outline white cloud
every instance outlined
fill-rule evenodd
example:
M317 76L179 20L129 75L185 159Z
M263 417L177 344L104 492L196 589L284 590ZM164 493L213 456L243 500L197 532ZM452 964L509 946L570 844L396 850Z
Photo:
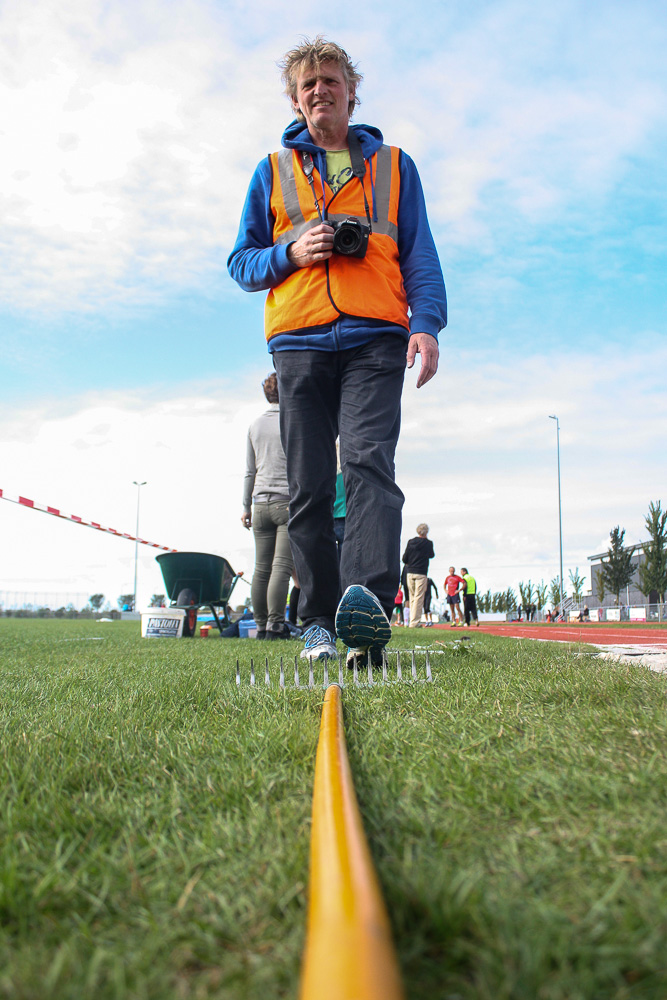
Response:
M571 213L576 218L593 203L602 206L622 181L630 159L646 154L665 123L665 72L660 50L660 29L654 37L651 18L640 4L629 18L620 6L610 5L604 22L587 18L579 4L566 2L545 8L520 2L489 4L466 23L437 34L439 45L423 52L418 62L409 63L409 86L403 73L390 76L370 103L376 115L389 123L385 131L415 156L423 176L432 223L446 231L446 246L472 247L490 254L507 231L529 235L531 226L555 221L561 228Z
M120 303L156 303L179 291L216 292L251 171L262 154L275 147L289 116L275 60L302 33L312 33L312 12L301 3L289 9L262 2L221 7L204 2L105 4L100 0L72 0L63 6L40 0L28 6L13 0L4 4L0 24L0 129L3 145L0 178L3 235L0 252L0 302L14 310L96 310ZM388 36L396 11L340 11L329 34L343 34L367 76L359 118L382 122L389 140L401 143L419 161L435 228L446 227L446 244L490 252L502 228L554 220L585 199L604 200L622 175L626 158L641 152L656 125L664 123L664 97L657 74L660 32L654 30L641 45L625 46L622 61L615 57L624 32L637 37L649 24L645 9L611 5L604 23L588 20L577 3L542 9L522 2L490 5L466 20L462 8L439 13L447 21L415 53ZM433 18L430 8L417 6L413 16Z
M518 325L541 319L522 314L522 267L537 257L555 285L572 287L557 247L537 237L546 222L556 234L591 240L599 221L614 211L628 161L650 155L664 123L664 28L653 3L606 3L604 19L573 0L542 8L521 0L482 5L417 3L407 23L403 6L335 10L320 23L301 0L288 9L266 2L218 4L197 0L105 4L103 0L7 1L0 16L0 214L0 305L18 314L82 312L103 314L119 305L163 304L181 292L220 297L224 264L251 172L260 156L274 148L289 117L275 61L300 36L322 30L346 44L366 75L358 120L376 123L415 157L424 182L432 222L453 261L447 268L459 333L483 321L494 301L514 302ZM417 393L408 374L398 472L406 497L406 538L423 518L430 522L437 553L432 573L440 580L450 562L467 562L486 590L555 574L558 541L554 426L547 414L561 417L565 567L584 567L615 523L626 527L628 542L641 538L648 500L661 498L665 349L653 332L629 329L623 353L584 354L565 332L559 354L549 353L535 333L531 360L506 350L492 358L444 342L438 381ZM238 522L246 426L257 409L264 366L233 381L176 387L170 392L111 393L28 407L0 419L0 486L133 534L137 478L149 481L142 493L141 534L161 544L223 553L236 568L252 571L253 540ZM105 590L112 598L133 588L134 545L0 501L1 587ZM498 258L498 275L470 266L470 260L523 241L520 259ZM153 552L141 550L140 591L146 596L162 587ZM659 226L644 224L634 239L655 257L664 243ZM598 276L622 275L624 258L599 254ZM39 350L54 356L62 330ZM25 336L25 359L28 370L34 343ZM596 209L577 229L584 207ZM464 296L460 282L479 284Z
M164 22L163 11L149 4L119 8L111 15L101 2L70 4L66 14L43 0L27 14L23 4L7 10L2 21L7 61L0 71L0 129L4 135L0 179L5 249L0 294L7 306L69 309L98 308L108 301L155 301L169 292L195 288L202 292L222 267L236 229L241 199L249 178L244 135L261 143L271 120L284 111L277 88L267 88L260 99L256 60L269 75L272 67L260 45L243 60L249 83L232 69L238 55L221 24L214 22L204 4L190 4L189 16L173 10ZM134 38L133 31L147 15L151 18L149 36Z
M440 583L450 563L469 565L484 589L500 590L526 579L549 579L558 572L558 519L555 424L547 418L552 411L560 416L565 572L576 567L587 576L587 556L606 548L600 541L616 523L627 529L627 542L640 540L649 500L666 500L660 462L667 406L658 373L665 370L667 351L664 347L655 350L650 371L643 358L629 359L621 352L607 357L603 374L596 355L558 356L488 365L473 356L451 358L431 384L417 392L411 372L405 382L403 431L397 457L397 478L406 495L404 543L422 519L429 523L436 550L431 576ZM263 407L260 386L265 370L256 370L238 379L183 387L169 396L117 394L75 400L54 413L33 408L0 419L0 487L134 535L137 493L132 480L142 480L140 535L152 542L181 549L220 553L250 578L254 560L252 537L239 524L247 426ZM0 548L3 553L0 590L103 591L113 599L133 589L134 544L0 501ZM141 549L139 591L142 601L163 589L154 551Z

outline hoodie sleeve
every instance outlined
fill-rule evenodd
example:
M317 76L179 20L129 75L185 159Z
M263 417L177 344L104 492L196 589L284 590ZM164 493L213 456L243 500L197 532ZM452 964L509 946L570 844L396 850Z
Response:
M428 220L422 186L416 167L412 159L401 149L400 160L400 196L398 214L398 242L400 266L411 314L410 319L411 333L425 332L437 338L438 332L447 324L447 307L445 286L441 268Z
M297 269L287 258L288 245L274 245L273 238L274 217L271 209L272 171L268 156L257 167L251 181L243 209L236 242L227 262L228 270L232 278L246 291L259 291L276 287Z

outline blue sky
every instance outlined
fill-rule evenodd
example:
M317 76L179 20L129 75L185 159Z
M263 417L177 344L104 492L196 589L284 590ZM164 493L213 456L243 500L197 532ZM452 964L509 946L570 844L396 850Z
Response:
M526 1L430 4L369 3L324 14L306 3L84 2L22 4L11 0L0 7L0 192L0 330L4 352L0 380L0 486L129 532L135 524L135 479L149 480L142 499L142 536L176 547L220 552L251 575L253 542L239 523L245 428L262 406L259 383L270 367L262 335L263 296L242 294L228 278L225 267L250 174L261 157L276 147L290 116L275 63L302 36L322 32L344 44L364 74L356 120L374 123L418 162L448 290L451 323L441 338L441 372L419 393L408 374L397 469L406 497L406 539L420 520L429 521L436 549L435 578L463 561L492 590L555 576L558 557L555 426L547 415L558 412L561 424L565 568L587 573L586 556L604 549L610 528L619 523L636 542L650 500L666 500L663 453L665 420L666 76L667 13L663 3L557 2L544 9ZM0 589L120 593L132 588L133 546L0 502ZM152 552L142 553L140 595L160 588Z

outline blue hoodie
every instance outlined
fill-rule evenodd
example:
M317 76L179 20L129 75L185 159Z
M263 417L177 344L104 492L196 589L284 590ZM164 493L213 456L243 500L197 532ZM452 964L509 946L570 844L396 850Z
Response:
M427 217L425 203L419 175L412 159L400 150L400 194L398 214L398 243L400 266L410 311L410 333L429 333L436 338L447 321L446 293L441 269ZM298 269L287 258L288 244L273 244L274 217L270 205L273 179L270 161L267 156L255 170L244 205L237 240L226 264L232 277L245 291L262 291L276 286ZM331 324L277 335L271 339L268 350L305 349L336 350L360 346L385 333L398 333L407 340L408 332L402 327L376 320L343 315ZM326 151L313 143L304 122L293 121L283 133L282 146L310 153L321 176L326 177ZM381 132L372 126L354 125L366 161L384 144ZM326 204L323 213L326 219Z

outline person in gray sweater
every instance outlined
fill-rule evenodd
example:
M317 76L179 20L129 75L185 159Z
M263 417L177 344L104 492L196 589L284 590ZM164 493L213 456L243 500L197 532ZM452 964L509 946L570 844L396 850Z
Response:
M285 612L289 580L293 572L293 562L287 531L289 511L289 497L285 456L280 438L279 415L279 399L276 374L272 372L263 382L264 393L270 408L254 421L248 430L246 469L244 480L242 523L248 530L252 527L255 541L256 559L251 588L251 596L258 639L275 639L290 638L290 632L285 622Z

